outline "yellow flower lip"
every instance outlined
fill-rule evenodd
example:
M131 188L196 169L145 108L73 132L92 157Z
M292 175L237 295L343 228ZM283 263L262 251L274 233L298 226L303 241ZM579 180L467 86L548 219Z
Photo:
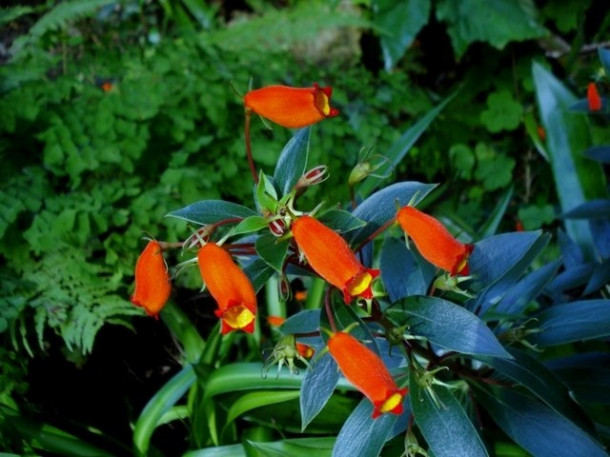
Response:
M232 327L236 329L242 329L248 326L254 320L255 316L253 312L244 305L237 305L229 308L224 312L222 317L225 322Z
M330 105L329 98L323 90L317 88L314 95L315 99L315 105L320 112L325 116L329 116L331 109Z
M383 402L379 409L380 413L386 413L395 410L402 402L404 395L400 392L396 392L391 395L388 399Z
M368 289L374 277L366 270L360 273L359 273L352 278L347 285L346 288L350 295L354 296L358 296Z

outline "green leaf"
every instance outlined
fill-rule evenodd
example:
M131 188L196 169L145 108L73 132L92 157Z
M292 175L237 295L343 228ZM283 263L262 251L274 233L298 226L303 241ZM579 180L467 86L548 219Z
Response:
M431 397L429 392L420 386L415 375L410 375L410 402L416 424L436 457L454 457L458 456L479 457L489 456L474 426L461 405L449 390L442 386L436 386L432 388L435 396L440 401L440 405L436 404Z
M134 428L133 439L135 448L139 456L146 456L149 448L152 435L162 416L180 399L196 380L195 370L191 364L183 366L182 370L175 375L152 397L144 408L137 421Z
M257 207L261 213L265 214L267 212L274 214L276 213L279 205L277 192L271 180L262 171L259 176L259 181L256 187L256 199Z
M389 176L393 171L397 164L401 161L432 122L446 106L457 94L457 92L448 97L442 102L423 116L420 120L404 132L402 136L396 141L384 155L388 162L377 170L375 174L382 176ZM362 182L358 188L360 194L365 196L370 194L376 187L380 185L384 178L369 176L366 180Z
M582 204L574 208L562 216L563 218L570 219L605 219L610 217L610 200L606 199L595 199Z
M568 112L568 108L575 103L576 99L552 74L538 63L534 63L532 68L540 117L546 132L548 153L562 212L566 213L590 199L606 197L603 173L599 164L584 158L581 154L589 145L589 128L586 116ZM585 252L588 259L593 257L593 239L587 221L565 221L566 232Z
M449 153L452 163L458 169L458 176L463 179L467 180L471 179L472 171L475 164L475 156L471 148L464 144L459 143L451 146Z
M595 160L602 163L606 163L606 164L610 163L610 146L598 146L589 148L583 152L583 155L588 158Z
M532 205L524 206L519 209L517 217L523 224L524 230L536 230L540 228L544 225L552 223L555 219L555 212L553 206L548 204L540 206L534 204Z
M287 439L275 442L260 442L246 441L245 445L246 449L250 448L259 451L266 457L310 457L315 455L317 457L330 457L335 439L333 436L326 438L307 438Z
M515 130L520 124L523 111L521 104L516 101L508 90L501 90L491 93L487 98L487 109L481 113L481 121L491 133L497 133L503 130L510 131Z
M294 187L302 175L306 172L307 168L310 138L310 128L306 127L297 131L284 148L278 159L274 173L273 178L280 190L282 197L290 192Z
M266 234L257 238L255 244L255 248L258 255L270 266L279 273L281 273L285 258L288 250L289 240L285 240L279 241L278 238L270 234Z
M241 234L250 233L258 231L268 226L268 221L266 218L256 215L258 216L250 216L243 219L240 223L235 226L231 232L232 235L236 235Z
M397 422L398 416L394 414L385 414L375 419L371 418L373 411L373 405L368 399L364 398L353 411L342 427L340 432L337 437L332 456L366 457L379 455L386 441L390 436L393 430L394 424ZM403 414L410 415L408 406Z
M511 0L495 0L491 2L481 2L477 0L442 0L437 3L436 10L437 19L448 24L447 31L451 39L454 50L458 59L462 57L468 46L474 42L479 41L486 42L498 49L503 49L510 41L522 41L539 38L548 35L547 30L536 21L536 13L534 3L530 0L515 1Z
M511 185L504 193L500 199L499 203L494 208L491 214L487 219L479 231L480 235L480 239L488 238L496 233L501 221L512 198L514 187Z
M411 202L415 205L421 201L432 190L437 186L434 184L427 184L416 182L399 182L386 187L376 192L361 203L358 206L352 213L353 216L368 223L365 227L359 230L350 232L347 237L353 243L357 243L362 241L382 226L395 217L397 210L397 206L404 206Z
M477 159L477 165L474 176L477 180L481 181L485 189L491 191L508 186L512 181L512 171L515 165L514 159L503 154L498 154L484 143L478 143L475 148L475 152Z
M327 403L331 396L339 379L339 371L336 363L329 353L327 352L316 360L311 369L306 371L301 388L301 394L300 401L302 432Z
M174 303L170 300L164 307L160 314L163 321L168 327L176 338L179 341L187 361L190 363L197 363L205 347L205 342L197 329L185 313Z
M385 69L390 72L403 56L408 48L413 42L418 32L427 24L431 7L430 0L407 0L403 2L395 2L391 0L373 0L371 7L373 11L373 23L380 31L380 40L384 58Z
M355 217L350 213L344 210L332 209L331 210L324 212L318 219L328 227L339 233L344 233L364 227L367 223Z
M304 310L290 316L285 321L280 328L281 332L285 334L310 333L319 331L320 323L320 309L311 309L309 310Z
M532 343L541 347L545 347L585 340L606 338L610 336L610 300L586 300L554 305L535 316L541 332L532 335L527 339Z
M488 327L475 315L460 306L440 298L411 296L389 307L384 314L398 326L406 325L410 334L425 337L433 343L450 350L466 354L507 358L511 357Z
M246 457L247 455L245 450L242 444L232 444L234 445L217 446L208 448L189 451L182 455L182 457Z
M477 387L475 393L484 408L507 435L529 452L535 456L574 457L575 454L590 457L609 457L600 445L581 429L564 417L542 403L509 389L496 389L492 393Z
M241 219L253 216L258 216L259 214L249 208L233 203L220 200L204 200L192 204L180 209L167 214L167 216L185 220L191 222L202 225L211 224L230 219Z
M252 283L254 290L257 292L261 290L271 276L274 274L275 270L266 262L260 258L256 258L248 263L246 265L243 269L244 273L246 274Z
M248 393L239 397L232 403L228 412L225 427L231 422L244 413L259 407L281 403L299 398L300 393L298 390L290 391L278 391L272 390L270 391L254 392Z

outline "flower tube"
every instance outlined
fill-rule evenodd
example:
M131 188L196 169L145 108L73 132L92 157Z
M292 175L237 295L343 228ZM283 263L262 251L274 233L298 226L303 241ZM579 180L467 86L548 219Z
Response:
M157 317L169 298L171 291L171 284L168 270L162 255L162 250L160 244L156 241L149 241L149 242L137 260L135 271L135 290L130 300L134 305L143 307L148 315Z
M198 250L198 262L201 275L212 297L216 300L219 309L214 312L222 321L221 333L225 334L234 330L242 330L248 333L253 333L257 307L255 291L249 279L233 260L230 254L223 248L213 243L207 243Z
M398 211L397 218L400 225L407 235L412 239L421 255L428 261L434 265L449 272L452 276L459 275L469 275L469 269L467 260L474 247L473 245L459 243L438 220L410 206L405 206Z
M348 333L342 332L333 333L328 342L328 348L331 355L338 365L345 378L369 399L375 407L371 418L375 418L389 412L400 415L403 411L403 401L408 392L406 388L400 390L379 356Z
M587 96L588 106L590 111L600 111L602 107L602 101L595 83L593 82L589 82L587 90Z
M350 303L353 297L362 297L368 299L372 298L372 280L379 275L379 270L365 268L358 260L347 243L340 235L317 220L309 216L303 216L292 223L292 232L298 246L301 251L314 271L331 284L342 291L346 303Z
M303 88L297 88L279 85L273 85L250 91L244 97L245 108L284 127L291 128L300 128L314 124L328 117L333 117L339 114L338 110L330 106L330 100L332 93L332 87L320 87L315 83L313 87Z

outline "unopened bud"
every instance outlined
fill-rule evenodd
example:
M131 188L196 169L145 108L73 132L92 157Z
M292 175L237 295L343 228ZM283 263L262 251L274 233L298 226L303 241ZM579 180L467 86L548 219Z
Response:
M270 221L268 225L270 231L274 236L279 237L283 236L285 234L286 230L286 226L285 222L281 219L275 219L271 221Z
M210 232L214 229L214 225L207 225L202 227L196 231L190 236L186 239L183 246L187 249L197 248L201 247L208 241L210 236Z
M352 170L349 177L348 182L349 186L352 186L361 181L362 181L371 174L372 170L371 164L368 162L361 162L356 165Z
M328 167L325 165L319 165L309 170L302 175L295 186L295 188L302 188L318 184L324 181L329 178Z

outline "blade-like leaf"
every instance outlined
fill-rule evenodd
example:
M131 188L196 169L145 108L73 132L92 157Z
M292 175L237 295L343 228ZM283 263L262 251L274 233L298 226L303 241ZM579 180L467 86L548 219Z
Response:
M587 284L590 279L592 274L595 269L595 264L589 263L568 269L557 275L551 282L546 289L546 293L552 296L560 297L562 292Z
M353 216L366 222L366 226L360 230L349 232L348 237L352 243L357 243L362 241L386 223L395 217L397 209L397 205L402 206L407 205L416 196L412 203L416 205L432 190L437 186L434 184L427 184L416 182L403 182L390 185L372 195L362 202L358 206L352 213Z
M238 224L234 227L231 233L233 235L243 234L255 232L268 226L268 220L261 216L251 216L244 219Z
M388 160L387 164L380 167L375 174L382 176L386 176L393 172L396 166L410 150L415 143L433 121L453 98L457 95L457 92L444 99L444 101L424 115L420 120L408 129L404 133L390 148L384 155ZM369 176L358 188L358 192L364 196L369 195L382 182L383 178L373 176Z
M233 401L227 414L226 424L231 422L244 413L259 407L280 403L298 398L300 394L298 390L282 391L270 391L261 391L248 393Z
M336 363L328 351L318 359L314 364L312 368L305 373L301 387L301 394L300 401L302 430L305 430L307 426L315 417L320 412L331 396L339 379L339 371Z
M247 455L242 444L235 444L233 445L219 446L189 451L182 455L182 457L246 457Z
M584 203L565 213L562 217L566 219L599 219L608 218L610 215L610 200L606 199L596 199Z
M275 272L273 268L266 262L260 258L256 258L248 263L243 269L244 273L249 277L252 283L254 290L257 292L265 285L267 281Z
M387 309L385 313L397 326L406 325L412 335L424 336L433 343L448 349L462 353L483 356L503 357L511 358L510 354L506 351L489 328L476 315L453 303L439 298L412 296L400 301Z
M487 238L495 234L512 198L514 187L510 186L504 193L500 199L499 203L495 207L493 211L479 231L479 239Z
M553 306L543 311L536 316L541 332L533 334L528 338L530 342L541 347L545 347L577 341L610 337L610 300L588 300L566 303Z
M546 134L550 162L563 214L591 199L606 197L604 178L600 165L583 157L582 152L590 145L589 130L586 116L570 113L568 109L577 100L554 75L539 64L534 62L533 67L533 75L540 115ZM588 224L583 221L568 220L564 223L568 233L584 250L588 257L593 257L593 241Z
M284 322L280 328L281 332L285 334L312 333L319 330L320 316L320 309L313 309L311 310L304 310L292 315Z
M309 149L310 133L310 128L306 127L298 130L285 146L277 162L273 177L276 184L281 192L281 197L289 193L296 184L299 178L305 173L307 166Z
M483 457L489 455L474 426L459 402L448 389L442 386L434 386L433 391L441 405L435 403L428 392L419 385L415 376L410 376L410 401L415 421L425 439L436 457Z
M290 439L274 442L260 442L246 441L245 446L259 451L266 457L309 457L313 456L320 457L330 457L335 439L333 436L328 438L308 438Z
M195 326L184 312L174 303L170 301L166 304L161 313L161 318L171 331L178 341L179 341L187 361L190 363L197 363L205 347L205 342Z
M486 410L505 433L529 452L535 456L572 457L578 456L589 457L609 457L600 445L587 434L567 419L542 403L508 389L495 390L493 395L485 390L477 388L475 391L478 398Z
M221 200L204 200L192 204L180 209L167 214L168 217L174 217L198 224L202 225L214 223L229 219L240 219L252 216L258 216L258 213L244 206Z
M596 267L584 291L583 290L583 295L585 296L597 291L605 285L610 283L610 257Z
M586 157L597 161L603 163L610 163L610 146L595 146L597 147L592 147L584 151L583 154Z

